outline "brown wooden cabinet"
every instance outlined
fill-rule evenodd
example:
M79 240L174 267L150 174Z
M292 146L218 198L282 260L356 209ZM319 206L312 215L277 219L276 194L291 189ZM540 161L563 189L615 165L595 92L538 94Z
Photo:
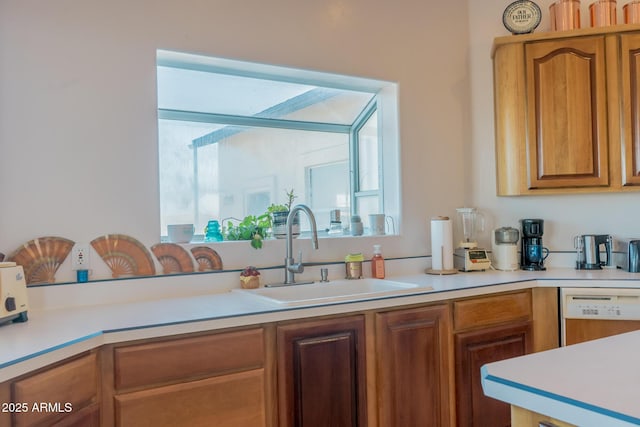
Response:
M640 183L640 112L638 108L640 73L639 68L640 36L637 29L633 33L627 25L624 30L614 27L539 34L496 39L494 43L494 92L496 147L497 195L509 195L638 190Z
M480 368L484 364L526 354L532 351L533 338L531 297L529 291L511 293L457 301L453 302L454 322L455 381L456 417L458 426L487 427L505 427L510 425L510 408L508 404L485 396L482 390Z
M605 52L605 41L603 36L564 39L525 44L527 117L528 189L568 187L593 187L609 185Z
M640 34L633 33L620 35L621 47L621 75L623 123L622 144L622 170L623 186L640 185Z
M597 339L628 332L635 331L640 329L640 321L636 320L613 320L591 319L565 319L565 345L569 345Z
M279 426L320 426L367 426L366 366L364 317L359 315L339 318L315 320L277 326L277 334Z
M514 324L483 329L456 334L455 339L456 371L456 388L457 416L459 426L488 427L505 427L510 425L510 409L508 404L485 396L482 390L481 384L480 369L484 364L527 354L531 351L531 339L532 331L530 322L521 322Z
M151 425L156 426L245 426L250 427L267 425L267 392L268 382L265 370L265 343L264 330L260 328L139 342L134 344L121 344L104 347L105 373L104 425L131 426Z
M16 427L27 426L70 426L95 427L100 426L99 383L99 370L97 352L93 351L69 359L0 385L0 402L4 405L0 419L0 425Z
M540 414L515 406L511 406L511 419L513 427L575 427L574 425Z
M447 304L427 307L392 311L375 314L376 332L376 346L378 381L378 412L380 427L409 426L450 426L449 395L449 385L450 379L448 341L450 334L449 312Z

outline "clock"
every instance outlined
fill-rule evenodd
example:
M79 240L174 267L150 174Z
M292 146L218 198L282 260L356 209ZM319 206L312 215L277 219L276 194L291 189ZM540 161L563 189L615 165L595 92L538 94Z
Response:
M517 0L506 7L503 14L503 23L506 29L513 34L522 34L531 33L540 24L541 18L541 9L537 4L529 0Z

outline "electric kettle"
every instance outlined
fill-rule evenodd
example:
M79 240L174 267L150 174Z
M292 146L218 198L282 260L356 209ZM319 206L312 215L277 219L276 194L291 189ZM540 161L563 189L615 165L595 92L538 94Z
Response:
M592 270L606 268L613 268L612 249L613 240L611 235L597 235L589 234L574 237L574 245L577 251L576 269ZM601 255L600 250L603 246L606 254L606 261L601 261Z

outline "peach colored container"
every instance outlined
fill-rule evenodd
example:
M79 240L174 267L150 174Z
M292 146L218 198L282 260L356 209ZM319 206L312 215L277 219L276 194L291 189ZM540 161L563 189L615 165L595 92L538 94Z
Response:
M640 23L640 1L631 1L623 6L624 24L636 24Z
M549 7L551 20L551 30L561 31L576 29L580 28L580 0L558 0Z
M603 27L617 24L616 0L599 0L589 5L591 27Z

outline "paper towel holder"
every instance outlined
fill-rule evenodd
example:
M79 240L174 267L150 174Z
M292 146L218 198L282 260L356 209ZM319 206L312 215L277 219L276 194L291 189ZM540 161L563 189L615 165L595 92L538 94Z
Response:
M459 270L455 269L451 269L435 270L431 268L425 269L425 274L438 275L448 275L457 274ZM441 247L441 251L445 251L443 247Z
M437 275L449 275L458 273L458 269L437 269L429 268L424 270L426 274ZM433 221L450 221L449 217L445 216L440 216L432 218L432 235L433 233ZM441 252L440 255L441 255L440 259L444 259L445 255L445 249L443 244L439 248ZM433 234L432 236L432 246L433 244ZM434 248L432 247L432 253ZM432 255L433 258L433 252Z

